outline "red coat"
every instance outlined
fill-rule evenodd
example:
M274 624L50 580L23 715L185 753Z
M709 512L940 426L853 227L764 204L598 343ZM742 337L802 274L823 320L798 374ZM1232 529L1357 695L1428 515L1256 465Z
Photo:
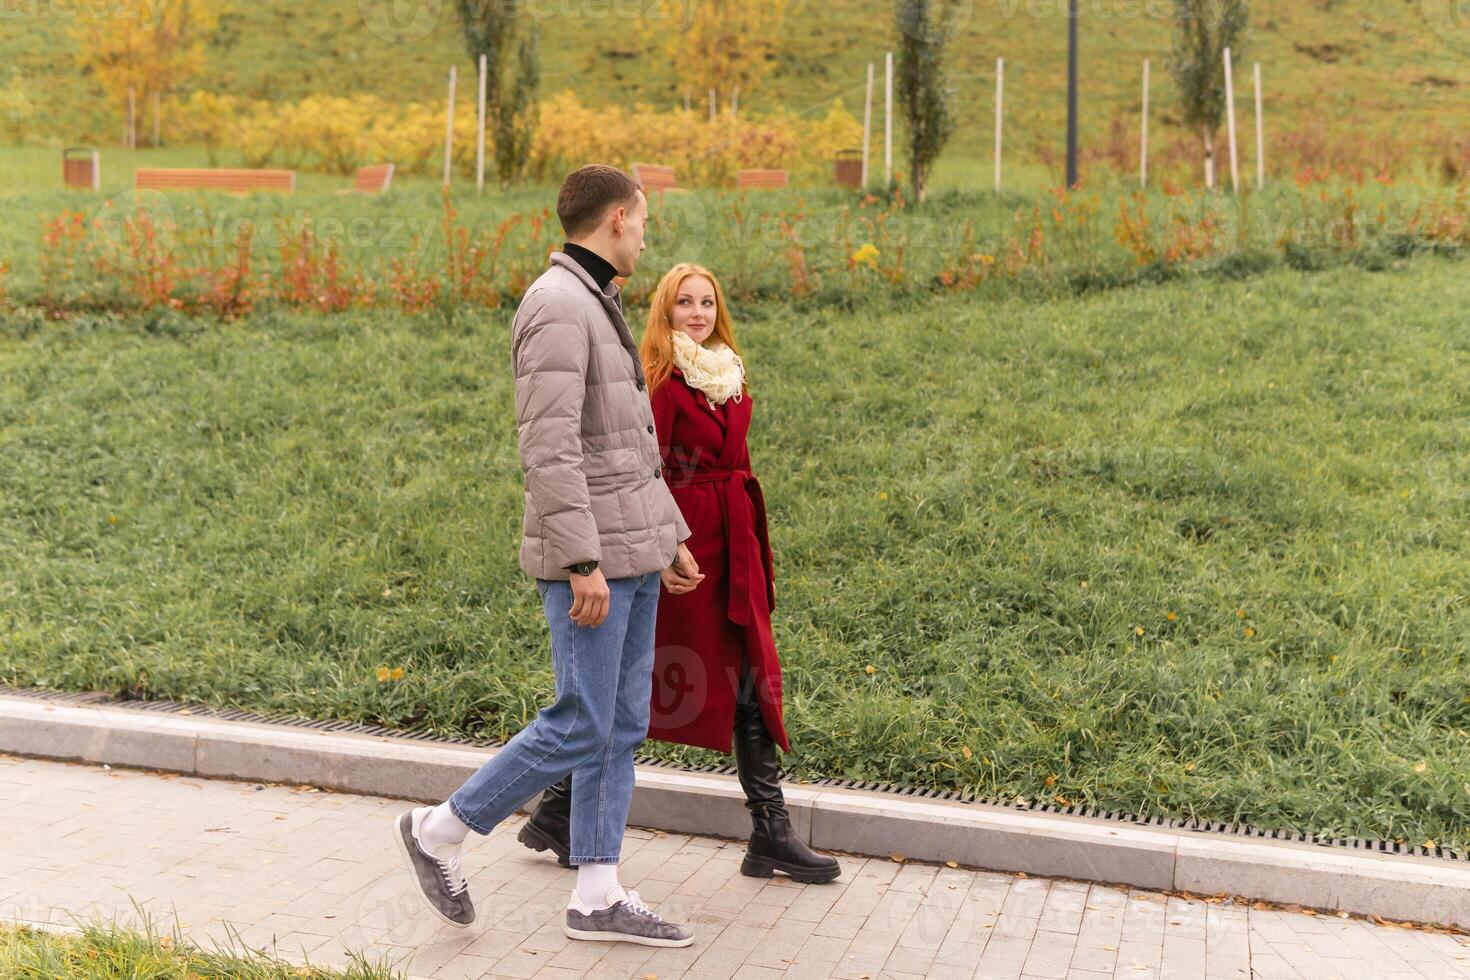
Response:
M770 616L775 604L773 567L763 495L751 470L746 438L751 423L752 399L748 393L713 410L702 393L688 386L679 369L650 396L665 476L692 534L686 543L705 577L695 590L678 596L662 590L657 615L654 677L649 737L730 753L734 710L743 657L754 674L756 695L769 731L781 748L790 750L783 722L781 668L773 640Z

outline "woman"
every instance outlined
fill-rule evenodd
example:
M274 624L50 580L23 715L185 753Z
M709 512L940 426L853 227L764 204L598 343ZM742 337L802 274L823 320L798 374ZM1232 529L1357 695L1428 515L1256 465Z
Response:
M775 603L772 565L763 496L751 469L746 437L751 423L752 403L722 291L710 271L693 264L678 264L665 275L655 292L640 349L666 476L692 534L686 542L704 576L702 581L677 580L662 591L657 616L650 738L733 753L754 826L741 871L748 876L769 877L778 870L801 882L831 882L842 871L835 858L815 853L793 832L780 787L776 745L790 749L782 717L782 678L769 618ZM570 777L549 788L518 838L530 848L553 850L566 865Z

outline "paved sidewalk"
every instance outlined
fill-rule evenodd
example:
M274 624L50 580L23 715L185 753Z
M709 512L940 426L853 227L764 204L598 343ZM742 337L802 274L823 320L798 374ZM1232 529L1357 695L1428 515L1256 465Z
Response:
M98 917L137 922L132 901L149 911L162 932L174 924L203 947L229 943L228 922L241 941L298 961L341 963L348 949L389 958L406 976L446 978L794 977L1075 978L1273 978L1394 980L1470 977L1470 938L1375 926L1361 921L1191 901L1133 890L857 858L845 858L843 878L827 886L745 878L738 871L743 845L711 839L633 830L625 843L622 879L668 917L693 924L698 937L691 948L663 950L567 940L560 919L575 875L516 843L517 816L486 839L472 834L465 863L480 919L468 930L445 926L418 903L392 842L391 820L410 804L398 801L0 756L0 920L58 924Z

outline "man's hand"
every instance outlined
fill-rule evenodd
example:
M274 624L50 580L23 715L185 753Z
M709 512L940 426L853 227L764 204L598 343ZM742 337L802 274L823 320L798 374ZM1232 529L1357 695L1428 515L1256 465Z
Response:
M674 563L661 572L661 580L665 589L672 594L684 594L693 590L705 577L699 570L696 562L686 545L680 543Z
M602 571L599 567L589 575L580 575L573 571L570 575L570 583L574 598L569 614L574 623L583 627L598 627L605 621L609 610L610 592Z

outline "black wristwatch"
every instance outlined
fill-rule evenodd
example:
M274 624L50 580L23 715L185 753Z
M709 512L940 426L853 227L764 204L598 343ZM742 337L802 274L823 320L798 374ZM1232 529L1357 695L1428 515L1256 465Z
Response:
M579 575L587 576L597 569L599 562L596 560L591 560L566 566L567 569Z

